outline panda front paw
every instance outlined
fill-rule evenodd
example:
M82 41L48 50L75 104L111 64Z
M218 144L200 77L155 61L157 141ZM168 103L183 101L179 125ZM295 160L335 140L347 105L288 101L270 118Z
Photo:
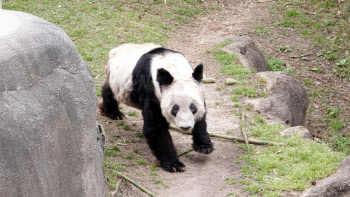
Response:
M115 114L106 115L111 119L116 120L122 120L126 117L125 116L124 114L120 112L121 113Z
M105 111L105 115L111 119L114 120L122 120L126 117L125 116L122 112L118 111L114 111L113 113L106 113Z
M200 153L207 154L211 153L214 149L212 144L211 143L209 144L204 144L200 145L198 144L194 144L192 145L195 151Z
M186 170L186 166L181 162L180 161L176 161L172 163L165 162L161 162L161 167L165 170L169 172L184 172Z

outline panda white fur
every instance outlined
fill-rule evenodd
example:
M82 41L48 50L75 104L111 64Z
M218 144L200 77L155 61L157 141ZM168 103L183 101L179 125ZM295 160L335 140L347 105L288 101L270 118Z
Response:
M206 129L206 110L203 92L200 87L201 80L203 76L203 64L199 65L193 70L186 59L181 53L152 44L124 44L116 48L112 49L109 55L109 61L106 67L106 82L102 89L103 105L103 110L104 114L112 119L121 119L125 116L119 110L119 102L136 108L141 109L144 120L143 133L151 150L164 169L171 172L180 171L184 171L185 166L179 160L170 135L168 130L170 123L185 131L192 130L193 136L193 144L194 150L201 153L208 154L213 151L213 146Z

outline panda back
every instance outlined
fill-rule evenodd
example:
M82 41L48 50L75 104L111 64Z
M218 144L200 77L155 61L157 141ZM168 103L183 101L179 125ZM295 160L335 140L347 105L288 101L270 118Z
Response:
M106 71L109 78L108 81L117 101L130 105L134 105L130 101L129 97L132 87L132 73L137 63L141 56L147 53L153 49L160 47L159 45L151 44L124 44L120 46L111 50L109 54L109 61L106 67Z

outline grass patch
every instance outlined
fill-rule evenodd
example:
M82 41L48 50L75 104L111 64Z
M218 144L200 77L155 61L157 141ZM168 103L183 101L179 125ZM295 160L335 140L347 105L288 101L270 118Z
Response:
M124 125L123 125L122 129L126 130L127 131L131 130L131 126L130 126L126 124Z
M108 138L108 141L112 143L116 141L117 141L117 140L119 136L118 135L114 135L114 136Z
M120 163L112 160L110 159L105 159L103 163L105 171L105 176L106 176L109 189L114 190L116 186L116 180L118 180L118 177L116 173L111 170L113 170L119 172L125 171L126 170L124 166Z
M137 131L136 136L142 138L143 137L143 133L139 132L138 133Z
M107 147L105 150L104 155L108 157L114 157L118 156L119 153L117 152L120 152L120 147L116 145L112 145L114 146Z
M135 0L105 1L101 0L91 1L70 1L66 0L60 1L38 0L30 0L32 1L23 0L13 1L3 0L3 9L13 10L26 12L42 18L58 26L64 30L73 41L79 52L87 63L92 72L98 91L103 84L104 80L104 66L108 60L108 54L111 49L123 43L141 43L150 42L165 45L169 37L169 33L175 31L177 27L192 21L192 18L206 13L206 5L197 0L175 0L169 1L165 5L163 1L144 0L146 1Z
M233 42L232 39L227 39L217 45L217 48L222 48L232 43Z
M253 98L259 97L258 96L258 90L254 87L250 86L248 87L242 86L244 87L238 88L233 90L233 93L237 95L242 95L247 96Z
M220 70L219 73L222 74L226 74L234 76L239 79L243 79L245 78L251 73L249 69L245 68L244 66L239 63L238 59L235 54L230 54L224 51L220 50L217 50L213 52L213 53L216 59L219 63L223 65ZM220 46L222 45L217 45Z
M236 102L240 101L239 100L239 97L237 96L234 96L230 97L230 100Z
M232 184L236 184L238 182L235 178L231 178L231 179L227 177L224 179L226 183L232 185Z
M134 110L130 111L128 113L129 116L137 116L138 114L138 112Z
M137 162L136 163L139 165L147 165L147 161L144 159L139 159L135 161Z
M272 10L273 13L275 13L277 20L275 24L278 26L285 27L287 31L290 28L294 28L299 30L302 37L312 40L314 44L314 49L318 51L316 55L331 62L333 66L333 72L335 72L337 76L350 82L350 66L346 62L350 52L350 37L346 35L350 32L350 25L349 21L350 15L349 8L350 10L350 2L346 1L328 0L330 1L308 0L297 0L292 2L276 4Z
M287 71L287 68L286 68L284 63L283 60L277 58L271 57L273 58L266 58L266 60L267 66L269 71Z
M336 168L338 163L344 159L345 154L337 152L333 152L328 148L326 144L310 141L296 136L282 137L278 134L284 127L278 124L274 125L268 125L255 116L256 122L257 122L256 126L250 127L250 135L254 136L262 140L266 140L280 142L287 144L287 146L271 146L260 149L253 154L247 154L241 157L248 162L249 166L242 168L242 173L251 175L250 182L241 183L247 185L244 190L251 192L252 194L259 193L265 196L280 196L282 191L295 190L301 191L311 186L312 181L327 177L328 175L333 173Z

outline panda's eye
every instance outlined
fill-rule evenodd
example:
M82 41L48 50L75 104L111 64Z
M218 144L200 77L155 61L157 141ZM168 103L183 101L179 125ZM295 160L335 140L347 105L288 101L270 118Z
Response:
M197 111L197 107L192 103L191 102L190 109L193 114L195 114Z
M172 115L175 116L177 115L175 114L177 114L179 110L179 106L176 104L175 104L172 109L171 112Z

